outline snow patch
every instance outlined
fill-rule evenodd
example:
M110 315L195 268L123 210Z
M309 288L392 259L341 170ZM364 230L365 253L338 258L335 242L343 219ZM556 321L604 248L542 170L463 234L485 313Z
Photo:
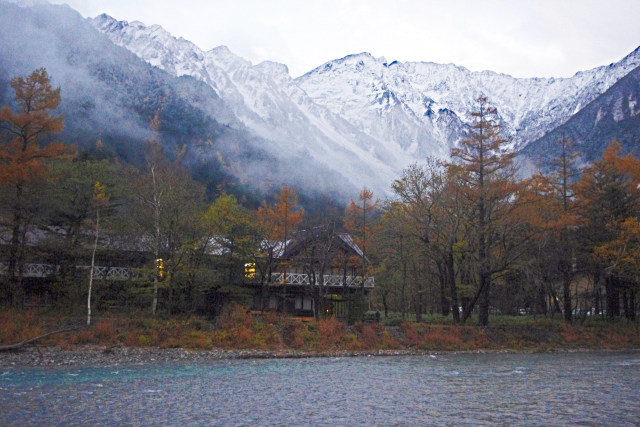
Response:
M635 108L637 104L637 101L634 95L635 94L629 94L628 101L629 110L630 114L631 117L635 117L640 111L636 111Z
M613 118L615 122L619 122L624 119L623 102L623 98L624 97L620 96L615 101L613 108Z
M346 176L356 188L367 186L384 191L406 166L429 156L448 156L450 149L458 144L472 118L470 112L475 110L477 97L484 93L498 110L505 134L513 136L510 145L516 150L563 123L640 64L640 50L635 51L616 64L577 73L572 78L515 78L490 71L474 72L456 65L425 62L387 62L384 57L376 58L366 52L330 61L293 80L285 65L267 61L256 65L234 54L224 45L205 52L187 40L176 38L157 25L147 27L139 22L117 21L107 15L101 15L91 22L116 44L124 47L148 62L176 76L190 75L210 85L245 126L272 143L276 150L308 153L329 168ZM619 99L614 109L614 120L622 120L622 103ZM630 115L638 114L636 99L629 96ZM601 120L606 112L599 110L595 121Z

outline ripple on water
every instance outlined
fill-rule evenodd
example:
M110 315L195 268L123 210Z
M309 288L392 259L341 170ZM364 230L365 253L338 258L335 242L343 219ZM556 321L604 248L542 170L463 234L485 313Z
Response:
M338 425L511 424L550 425L576 423L634 425L640 417L640 404L637 398L637 385L640 378L640 360L636 354L585 352L550 354L451 355L393 357L256 360L228 360L200 363L129 366L74 369L64 368L28 368L6 371L0 375L0 389L10 391L0 393L0 413L6 416L6 425L75 424L121 425L142 424L191 425Z

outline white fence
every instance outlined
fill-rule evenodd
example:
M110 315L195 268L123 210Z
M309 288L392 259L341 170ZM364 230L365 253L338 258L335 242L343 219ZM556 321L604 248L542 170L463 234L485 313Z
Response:
M292 285L312 285L312 277L306 274L296 273L271 273L271 282L276 283ZM333 287L342 287L345 285L348 287L358 287L362 286L362 277L347 276L329 275L324 275L322 285ZM364 281L364 288L374 288L374 277L367 277ZM315 285L320 285L320 276L317 274Z
M96 279L101 279L117 281L125 281L134 278L139 278L141 274L139 270L126 267L117 267L95 266L93 276ZM55 265L48 264L28 263L22 264L22 277L29 278L43 278L55 275L59 273L60 267ZM272 273L271 278L271 283L285 284L290 285L312 285L312 279L309 275L298 273ZM322 285L332 287L361 287L363 278L359 276L350 276L324 275ZM364 288L374 288L374 277L367 277L364 281ZM0 263L0 275L8 275L8 263ZM81 270L87 274L91 266L76 266L76 270ZM315 285L320 285L320 276L317 274Z
M127 267L115 267L95 266L93 276L95 279L116 280L128 280L136 276L137 273L132 269ZM60 267L55 265L34 263L24 263L22 266L22 277L29 278L42 278L52 276L59 273ZM8 263L0 263L0 275L8 275ZM91 266L76 266L76 270L80 270L88 272Z

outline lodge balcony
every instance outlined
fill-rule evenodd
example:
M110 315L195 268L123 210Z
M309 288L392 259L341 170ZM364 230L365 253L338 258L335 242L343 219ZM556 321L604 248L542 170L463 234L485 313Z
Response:
M93 275L94 279L101 279L115 281L124 281L144 277L143 270L138 268L120 267L95 266ZM267 285L285 285L316 286L321 285L320 280L320 275L316 275L314 281L311 275L300 273L272 273ZM60 267L52 264L36 263L24 263L22 266L22 277L27 278L45 278L59 274ZM359 276L324 275L322 285L329 287L337 287L358 288L363 285L363 278ZM374 277L366 277L364 280L364 288L369 289L374 289ZM76 266L76 272L80 274L87 274L91 266ZM0 263L0 276L8 274L8 263ZM245 277L246 283L258 283L257 277Z
M327 275L322 276L323 283L319 283L321 278L319 274L315 276L315 283L313 277L307 274L297 273L272 273L267 285L289 285L312 286L317 286L321 285L329 287L339 287L358 288L363 285L363 278L359 276ZM374 277L366 277L364 280L364 288L370 289L374 288ZM254 277L247 280L251 283L257 283L257 278Z
M136 269L125 267L117 267L95 266L93 276L96 279L101 279L119 281L132 279L140 276L141 272ZM59 274L60 267L56 265L40 263L24 263L22 266L22 277L27 278L45 278ZM8 263L0 263L0 275L8 275ZM76 266L76 272L84 271L88 274L91 266Z

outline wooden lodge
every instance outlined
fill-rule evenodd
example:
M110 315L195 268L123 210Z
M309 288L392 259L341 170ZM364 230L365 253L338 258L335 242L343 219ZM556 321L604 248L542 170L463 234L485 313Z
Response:
M251 306L252 311L275 311L301 317L316 317L329 314L344 319L352 318L374 286L374 277L363 277L367 262L363 252L347 233L330 232L322 227L311 230L298 232L285 242L276 243L267 270L261 273L254 262L227 261L228 252L220 242L224 239L213 239L207 243L206 258L200 266L197 275L203 283L203 291L197 311L216 314L224 304L234 300ZM141 289L152 285L154 273L158 271L157 261L143 242L132 242L124 238L124 243L113 237L104 237L99 245L93 277L104 284L96 287L96 298L100 298L98 293L113 291L109 296L105 296L103 307L147 306L138 298L131 300L131 294L145 296ZM25 305L51 304L56 284L63 277L68 277L82 289L89 271L90 253L86 248L73 256L59 250L46 250L49 240L58 241L62 238L57 230L35 230L28 234L28 255L20 265L20 277L25 286ZM0 282L8 278L6 235L0 241Z
M263 275L258 274L253 263L245 264L245 285L253 290L253 310L270 310L291 314L297 317L318 317L322 315L334 315L340 319L347 320L359 315L363 309L366 296L374 287L374 278L361 274L366 270L367 260L365 255L348 233L336 233L320 227L314 229L298 232L285 244L280 245L272 270Z

